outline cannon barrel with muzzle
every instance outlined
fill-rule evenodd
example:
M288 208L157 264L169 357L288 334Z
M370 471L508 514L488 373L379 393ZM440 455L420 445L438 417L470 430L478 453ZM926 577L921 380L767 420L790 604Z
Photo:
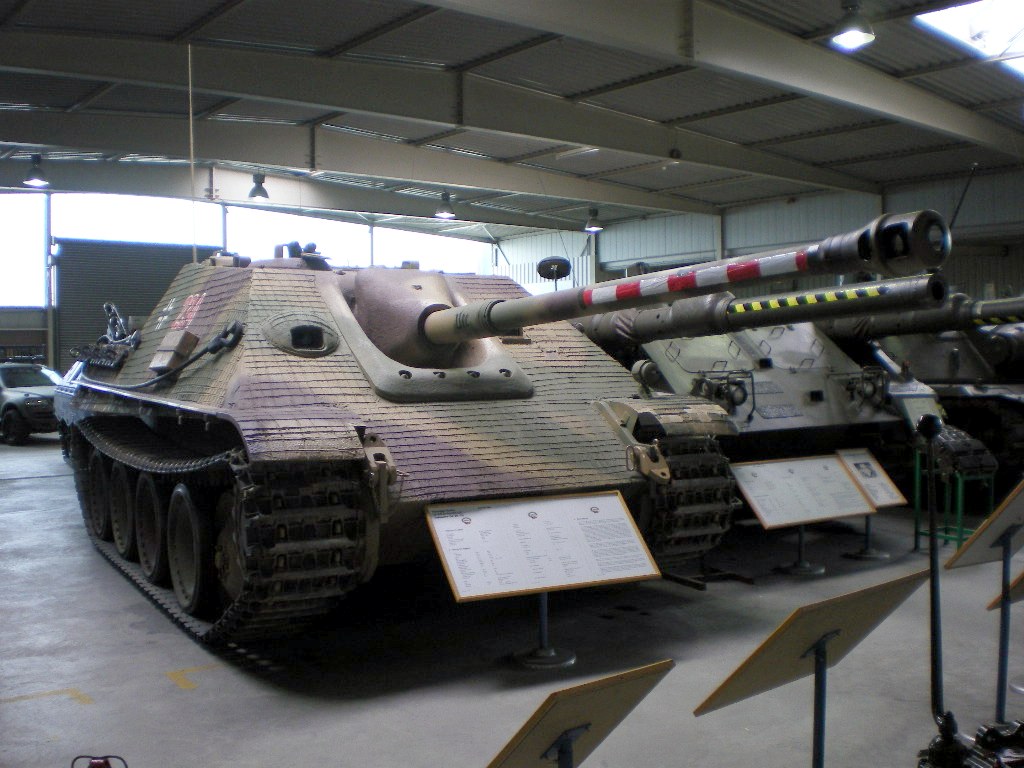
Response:
M946 298L946 280L938 273L927 275L824 289L765 296L752 299L739 299L727 292L677 300L668 306L646 309L630 309L590 316L576 326L596 343L609 351L662 339L712 335L769 325L808 322L825 318L848 317L913 307L926 308L937 306Z
M742 256L612 281L578 289L566 289L547 294L510 301L481 301L454 308L433 307L421 317L423 338L432 344L449 344L508 333L529 325L589 316L612 310L666 303L681 298L723 291L734 284L805 274L841 274L866 271L889 277L906 276L939 266L950 252L950 233L940 214L926 210L912 213L880 216L864 227L792 250Z

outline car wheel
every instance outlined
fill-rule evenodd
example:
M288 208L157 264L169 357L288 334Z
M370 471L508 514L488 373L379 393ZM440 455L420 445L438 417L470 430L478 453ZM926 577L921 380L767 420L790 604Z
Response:
M17 411L12 408L5 412L0 420L0 435L5 443L12 445L20 445L26 442L30 432L29 427L25 419Z

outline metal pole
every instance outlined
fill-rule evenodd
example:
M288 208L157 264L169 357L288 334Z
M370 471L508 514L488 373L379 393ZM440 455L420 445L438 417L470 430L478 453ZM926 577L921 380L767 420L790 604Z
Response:
M56 334L55 313L54 268L52 249L52 193L46 192L44 196L44 213L45 281L45 355L48 367L58 370Z
M842 631L837 629L828 632L823 635L808 649L802 654L801 659L814 653L814 712L812 754L812 768L824 768L825 727L827 662L827 643L839 635Z
M827 653L826 646L829 636L825 636L815 645L814 713L813 736L812 768L824 768L825 731L826 689L827 663Z
M539 650L544 651L549 650L548 621L548 592L541 592L539 595Z
M930 414L922 417L918 429L927 441L927 497L929 528L930 613L932 710L935 717L944 716L941 632L941 603L940 580L938 561L935 462L934 440L941 430L942 426L939 418Z
M999 655L998 662L997 687L996 721L1000 723L1006 722L1006 704L1008 681L1008 664L1010 621L1010 588L1011 578L1010 569L1012 554L1012 538L1021 526L1013 526L1003 533L1001 542L1002 548L1002 579L1000 605Z

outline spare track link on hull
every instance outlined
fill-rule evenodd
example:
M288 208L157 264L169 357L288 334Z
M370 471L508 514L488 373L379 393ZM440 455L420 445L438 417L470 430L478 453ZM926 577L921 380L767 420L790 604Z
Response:
M138 564L121 558L112 542L97 538L89 521L89 475L86 468L91 444L82 438L72 439L68 457L73 467L76 489L88 532L96 548L166 614L197 641L209 645L222 646L293 635L332 610L342 596L357 586L366 556L366 519L360 503L360 469L353 465L290 465L259 474L246 465L223 463L197 472L193 462L164 462L161 478L168 493L175 482L185 482L190 488L217 494L234 489L235 503L231 513L240 524L241 584L237 597L211 622L187 614L180 606L172 589L149 582ZM101 451L108 460L124 460L113 452Z
M702 557L717 545L731 526L733 513L740 505L736 492L737 486L726 457L722 454L717 441L711 437L665 437L657 441L671 472L671 481L665 485L651 481L650 490L653 514L648 528L647 541L659 564L672 565Z

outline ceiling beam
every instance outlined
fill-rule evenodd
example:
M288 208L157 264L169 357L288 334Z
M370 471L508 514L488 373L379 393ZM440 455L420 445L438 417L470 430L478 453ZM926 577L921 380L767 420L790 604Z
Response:
M381 114L454 126L598 147L662 158L675 147L687 161L723 167L741 173L773 176L820 187L878 193L877 186L858 178L744 147L725 141L584 104L471 75L367 62L319 58L192 44L194 90L226 97L247 98L333 110ZM182 44L36 33L0 32L0 69L187 90L187 49Z
M140 195L207 201L293 213L354 220L359 218L358 213L432 219L438 200L428 197L394 194L379 190L350 187L306 177L267 175L265 185L271 197L257 202L247 198L253 183L251 173L222 167L214 167L214 198L207 197L208 167L197 167L194 181L187 165L151 164L140 162L98 162L61 160L44 163L51 186L48 191ZM456 202L458 212L468 222L578 231L580 222L484 209ZM34 193L20 184L29 166L23 161L0 158L0 188Z
M698 65L772 84L778 87L845 104L983 146L1019 160L1024 160L1024 134L862 64L842 54L716 6L708 0L646 0L643 13L638 13L634 0L518 0L514 5L504 0L431 0L435 5L665 59L672 62Z
M221 121L199 121L194 124L196 155L199 160L233 162L301 169L310 169L310 131L315 129L315 169L407 183L425 183L454 188L462 187L574 199L588 202L683 212L714 213L716 208L702 203L536 169L517 166L396 142L389 142L350 133L299 126ZM41 144L102 152L122 152L176 158L189 157L188 121L167 117L106 116L93 113L8 112L0 125L0 142Z

